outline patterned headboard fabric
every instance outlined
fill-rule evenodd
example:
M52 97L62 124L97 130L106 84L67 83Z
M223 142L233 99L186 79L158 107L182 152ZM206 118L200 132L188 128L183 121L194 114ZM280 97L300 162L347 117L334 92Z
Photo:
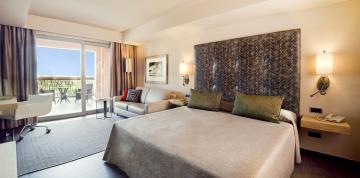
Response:
M223 100L230 101L234 101L236 91L240 91L248 94L269 95L279 95L284 96L284 100L282 108L287 109L299 114L300 96L300 44L301 33L300 29L289 30L234 39L195 45L196 72L195 89L223 91Z

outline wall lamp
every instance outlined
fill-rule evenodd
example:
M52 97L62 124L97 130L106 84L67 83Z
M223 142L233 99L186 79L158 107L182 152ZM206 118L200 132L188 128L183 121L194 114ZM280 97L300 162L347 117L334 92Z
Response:
M126 58L125 65L125 72L129 73L132 72L133 72L133 65L134 67L133 63L133 59L131 58Z
M329 76L328 78L327 74L331 74L333 71L333 54L331 53L327 53L324 49L323 52L319 54L316 55L316 74L319 75L320 75L320 77L317 83L317 89L319 90L309 96L312 97L319 93L322 95L325 95L330 83Z
M192 75L194 72L194 64L182 62L180 63L180 67L179 72L181 76L182 74L183 80L183 86L188 85L189 83L189 75Z
M132 58L126 58L125 61L125 74L126 80L130 81L129 82L129 86L128 84L127 88L132 88L133 86L133 80L131 80L131 73L134 72L134 59Z

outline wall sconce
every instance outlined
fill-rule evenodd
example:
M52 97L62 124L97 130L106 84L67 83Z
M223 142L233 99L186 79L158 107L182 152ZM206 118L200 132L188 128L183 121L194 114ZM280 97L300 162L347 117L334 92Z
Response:
M192 75L194 72L194 64L182 62L181 61L180 66L179 73L182 75L183 79L183 86L188 85L189 83L189 75Z
M133 59L131 58L126 58L125 71L128 73L133 72Z
M131 58L126 58L125 61L125 76L128 82L129 82L127 88L133 88L133 80L131 80L131 72L134 72L134 60Z
M317 87L318 91L310 95L310 97L312 97L319 93L322 95L325 95L330 83L329 76L328 78L327 74L331 74L333 71L333 54L331 53L326 53L325 49L324 51L323 49L323 53L317 54L316 57L316 74L321 75L317 83Z

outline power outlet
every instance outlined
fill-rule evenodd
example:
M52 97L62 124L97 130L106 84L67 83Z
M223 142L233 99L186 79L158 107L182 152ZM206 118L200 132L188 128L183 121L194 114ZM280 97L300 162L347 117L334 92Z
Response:
M322 108L320 108L310 107L309 111L313 113L317 113L322 114L323 112L322 113Z

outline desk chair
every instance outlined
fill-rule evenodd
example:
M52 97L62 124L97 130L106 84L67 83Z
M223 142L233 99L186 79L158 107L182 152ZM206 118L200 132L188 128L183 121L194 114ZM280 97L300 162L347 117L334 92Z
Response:
M0 114L0 118L3 119L19 120L27 118L40 116L48 114L51 110L52 106L52 102L53 98L52 94L44 94L40 95L29 95L28 97L28 101L18 102L17 101L17 106L15 110L10 110L4 111ZM46 134L50 133L51 129L50 129L46 126L36 125L36 123L34 124L29 124L24 126L20 132L19 141L24 137L23 133L27 128L31 128L29 129L34 131L35 127L42 127L46 128Z

